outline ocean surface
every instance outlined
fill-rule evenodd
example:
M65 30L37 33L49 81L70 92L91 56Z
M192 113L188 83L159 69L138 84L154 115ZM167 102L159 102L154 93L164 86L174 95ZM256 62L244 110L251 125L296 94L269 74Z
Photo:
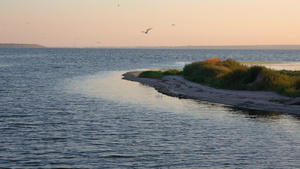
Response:
M273 112L251 111L234 109L227 106L192 100L173 98L156 92L153 88L134 82L122 80L122 74L128 71L161 68L182 68L187 63L202 60L213 57L224 59L230 58L241 61L296 62L300 62L300 51L260 50L206 50L154 49L50 49L0 49L0 168L300 168L300 117Z

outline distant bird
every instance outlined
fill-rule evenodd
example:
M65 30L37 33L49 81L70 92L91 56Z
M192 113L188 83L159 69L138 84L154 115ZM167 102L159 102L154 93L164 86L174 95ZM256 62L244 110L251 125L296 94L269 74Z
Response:
M153 28L149 28L145 31L142 31L142 33L148 34L148 32Z

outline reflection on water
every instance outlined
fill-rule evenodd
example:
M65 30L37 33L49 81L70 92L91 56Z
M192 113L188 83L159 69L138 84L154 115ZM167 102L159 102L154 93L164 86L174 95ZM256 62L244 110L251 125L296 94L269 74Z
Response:
M97 97L110 100L116 102L133 105L142 108L154 109L157 111L177 113L183 113L186 115L190 115L201 119L204 118L213 118L221 121L225 118L239 118L243 117L247 119L253 119L257 122L281 124L285 126L291 125L296 128L300 127L299 117L293 115L279 114L281 113L256 110L247 110L237 109L207 102L187 99L181 99L167 96L157 92L154 88L142 84L121 79L123 72L100 72L102 73L77 79L74 81L72 87L74 91L92 97Z
M91 97L96 97L108 100L125 104L129 104L139 106L139 107L160 109L158 110L162 111L166 111L176 113L186 113L195 115L199 115L203 116L202 112L203 113L211 113L212 109L220 113L224 112L226 114L243 116L246 118L251 118L255 119L259 118L270 119L286 119L290 118L294 120L298 119L300 117L293 115L288 115L275 112L264 111L256 110L238 109L229 107L222 105L211 103L205 101L201 101L186 99L181 99L167 96L163 94L159 93L153 88L143 84L122 79L122 74L126 72L114 71L107 72L103 72L94 75L76 78L69 82L68 89L71 92L82 94Z
M159 93L153 88L143 84L126 80L121 79L124 72L102 72L98 74L86 77L82 77L74 80L70 82L68 88L73 92L78 93L92 97L96 97L126 104L136 105L140 107L145 107L158 109L162 111L166 111L178 113L185 112L193 112L189 109L196 105L197 108L201 108L202 112L210 111L212 105L218 111L227 111L229 108L223 106L212 104L207 102L203 102L190 100L180 99L172 97Z
M205 102L168 97L157 92L152 88L133 82L120 79L123 72L103 72L95 75L73 79L68 87L69 92L97 98L106 99L115 103L119 106L127 105L131 109L137 109L137 112L129 116L122 116L121 120L124 122L129 121L131 127L135 128L130 135L136 138L127 140L136 141L133 145L135 145L136 153L119 154L113 157L118 158L139 159L136 154L150 155L152 160L164 159L160 163L163 165L153 165L157 167L165 167L172 166L176 168L195 167L212 167L245 168L276 168L279 166L292 167L290 168L299 167L298 159L300 158L300 124L299 120L293 116L269 112L241 110ZM172 163L168 163L165 159Z

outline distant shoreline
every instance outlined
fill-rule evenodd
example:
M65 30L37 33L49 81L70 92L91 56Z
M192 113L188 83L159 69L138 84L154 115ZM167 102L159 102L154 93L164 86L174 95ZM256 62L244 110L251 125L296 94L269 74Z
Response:
M100 49L180 49L178 50L183 49L189 50L187 49L196 50L243 50L300 50L300 45L235 45L237 46L234 45L230 46L112 46L86 47L50 47L53 48L77 48Z
M0 43L0 48L46 48L46 47L41 45L35 44L23 44L7 43Z
M184 46L106 46L92 47L94 46L88 47L89 46L83 47L47 47L37 44L28 44L8 43L0 43L0 48L64 48L95 49L192 49L213 50L300 50L300 45L240 45L220 46L209 45L203 46L190 46L192 45Z
M222 50L300 50L300 45L240 45L222 46L212 46L206 45L208 46L151 46L138 46L133 48L150 49L201 49L206 50L204 49L211 50L209 49Z

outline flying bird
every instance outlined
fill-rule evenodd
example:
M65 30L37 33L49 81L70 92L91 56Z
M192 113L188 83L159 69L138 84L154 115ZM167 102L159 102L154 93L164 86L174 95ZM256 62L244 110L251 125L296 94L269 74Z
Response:
M153 28L149 28L145 31L142 31L142 33L148 34L148 32Z

